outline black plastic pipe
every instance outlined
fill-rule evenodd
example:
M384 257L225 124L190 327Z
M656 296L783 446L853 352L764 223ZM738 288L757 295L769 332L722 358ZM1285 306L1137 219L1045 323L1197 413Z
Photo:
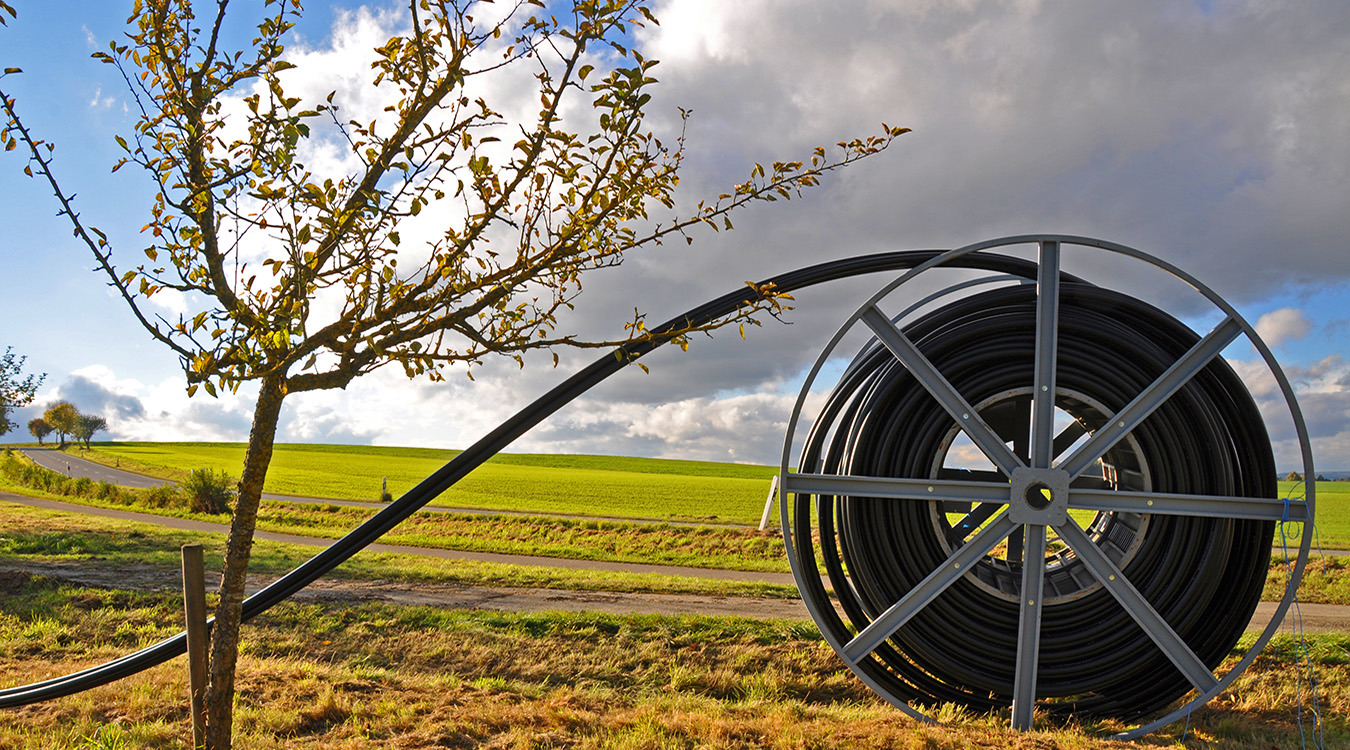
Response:
M619 347L572 376L518 412L394 502L324 550L243 602L242 621L247 621L299 591L374 542L548 416L648 352L665 343L682 331L710 323L762 299L758 292L747 285L690 310L653 329L651 338ZM137 673L185 653L186 634L181 633L132 654L62 677L0 690L0 708L20 706L78 693ZM761 285L772 284L779 292L790 292L828 282L866 274L909 269L946 251L931 250L882 253L827 262L766 279ZM944 266L983 270L1035 279L1037 266L1031 261L978 251L955 258ZM1077 280L1066 274L1060 275L1066 281Z

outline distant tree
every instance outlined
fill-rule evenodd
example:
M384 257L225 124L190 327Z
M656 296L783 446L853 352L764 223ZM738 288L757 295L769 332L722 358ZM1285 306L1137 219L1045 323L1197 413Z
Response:
M1303 476L1299 473L1295 471L1291 471L1285 478L1285 481L1298 482L1303 481Z
M1324 475L1318 474L1315 479L1315 481L1320 482L1325 482L1329 481Z
M731 229L730 214L754 202L788 200L830 172L882 151L907 129L883 125L880 134L841 142L838 157L819 147L803 160L757 165L721 195L677 209L675 191L684 157L682 128L664 144L644 119L655 81L655 62L632 48L635 27L657 22L643 0L515 0L498 12L472 0L408 1L400 33L372 51L370 86L345 103L335 93L311 102L288 94L283 42L300 14L297 0L248 4L264 13L248 46L234 48L224 0L207 17L189 0L137 0L124 42L96 55L123 73L137 120L120 163L142 167L154 188L142 260L115 259L108 235L84 223L51 169L51 147L22 125L13 99L0 90L0 106L8 119L0 138L6 150L25 145L27 173L45 181L80 240L149 334L180 356L190 395L258 383L257 401L228 538L212 640L206 704L208 749L229 748L241 609L260 498L283 400L293 393L339 388L383 365L439 380L446 366L472 367L493 353L511 356L559 347L604 347L653 338L637 312L614 336L587 338L558 328L590 271L618 265L628 252L670 241L688 241L695 226ZM759 286L755 302L704 329L750 320L754 313L777 313L786 295ZM194 307L175 322L159 319L146 300L159 292L177 292ZM528 112L511 98L527 80L531 86ZM685 345L686 330L660 334ZM388 106L361 110L369 100Z
M32 419L28 423L28 428L31 434L36 438L41 446L45 437L53 432L53 427L40 417Z
M9 416L12 410L30 404L34 398L37 389L45 378L45 374L22 376L22 369L27 357L15 357L11 347L6 347L5 353L0 356L0 435L6 434L13 428Z
M90 448L90 441L94 433L107 430L107 422L103 416L91 414L79 414L76 424L76 428L72 433L75 438L84 442L86 451Z
M58 435L60 440L59 448L64 450L66 446L66 435L75 435L79 428L80 413L73 405L65 401L60 401L49 406L42 417Z

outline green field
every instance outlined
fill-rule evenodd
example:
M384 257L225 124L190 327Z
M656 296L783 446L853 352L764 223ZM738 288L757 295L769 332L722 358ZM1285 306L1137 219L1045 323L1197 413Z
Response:
M1313 538L1313 549L1350 550L1350 481L1329 481L1316 483L1316 532ZM1303 485L1290 482L1280 482L1280 495L1300 499L1304 490ZM1301 524L1288 524L1286 528L1287 543L1290 548L1297 548L1301 541ZM1278 528L1274 544L1278 547L1282 544Z
M498 454L435 501L438 505L572 515L753 524L759 520L774 468L766 466L603 456ZM378 500L382 477L387 477L389 490L396 498L457 455L458 450L358 446L277 444L265 487L266 492L307 497L361 500ZM196 468L218 469L239 476L245 445L224 443L96 443L89 458L175 479Z
M758 523L774 467L754 465L605 456L525 454L498 454L435 501L437 505L569 515L665 520L697 520L749 525ZM282 444L277 446L267 480L267 492L309 497L362 500L378 499L382 477L388 477L390 492L397 497L457 455L457 450L361 446ZM155 475L178 479L191 469L203 467L223 470L237 477L242 463L245 445L236 443L96 443L89 458ZM1350 549L1350 482L1323 482L1318 485L1318 533L1314 542L1327 549ZM1281 481L1280 493L1301 492L1303 486ZM1290 536L1289 546L1297 547L1297 537ZM1290 533L1301 531L1298 524L1289 528Z

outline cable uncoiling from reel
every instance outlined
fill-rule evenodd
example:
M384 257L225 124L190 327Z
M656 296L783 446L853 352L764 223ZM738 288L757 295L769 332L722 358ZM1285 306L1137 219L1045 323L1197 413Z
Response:
M703 325L730 314L762 298L758 288L769 286L784 293L859 275L913 268L943 254L938 250L882 253L827 262L768 278L754 287L744 286L675 317L652 330L652 339L631 343L603 355L512 416L401 497L324 550L244 601L242 619L244 623L293 595L381 537L541 421L582 394L688 328ZM78 693L141 672L186 652L186 634L180 633L134 653L74 673L30 684L0 689L0 708L15 707ZM1035 278L1036 264L1006 256L976 253L954 261L956 266Z

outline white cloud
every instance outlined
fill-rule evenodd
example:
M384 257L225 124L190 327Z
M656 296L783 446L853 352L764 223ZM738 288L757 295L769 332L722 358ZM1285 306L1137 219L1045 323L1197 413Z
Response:
M102 96L102 87L98 85L88 104L88 108L98 110L111 108L116 101L114 96Z
M1350 273L1350 256L1341 251L1345 213L1332 207L1350 164L1350 146L1335 133L1350 107L1350 87L1337 72L1350 64L1350 50L1343 44L1350 11L1337 3L1285 3L1263 18L1223 4L1204 14L1198 7L1156 4L877 3L854 0L824 5L810 2L664 3L658 15L677 19L653 32L651 49L666 87L661 100L694 108L691 142L724 166L699 165L720 175L746 158L774 157L871 129L881 120L916 128L889 154L846 175L849 205L813 212L816 225L785 250L798 258L814 239L835 248L953 244L1022 231L1065 231L1106 237L1158 252L1225 290L1261 296L1281 280Z
M215 400L200 392L198 398L188 399L181 374L157 383L145 383L133 378L120 377L112 368L104 365L91 365L75 370L61 379L49 378L45 389L39 394L33 405L20 412L24 421L39 416L46 407L58 400L69 401L83 412L104 415L109 427L98 438L122 441L241 441L247 439L255 393L245 386L239 394L224 393Z
M1261 315L1255 325L1256 332L1269 346L1278 347L1287 342L1300 340L1306 337L1313 327L1312 323L1304 314L1302 310L1286 307Z
M795 394L769 392L726 396L684 399L655 405L631 402L610 402L597 399L584 400L522 442L552 452L599 453L628 453L638 446L643 454L666 458L757 463L777 463Z
M175 319L186 314L189 308L188 299L184 293L174 289L161 288L148 298L149 305L159 308L169 314L170 320Z
M1331 355L1310 366L1285 366L1284 372L1294 391L1300 412L1308 432L1316 464L1323 470L1340 471L1350 466L1350 364L1341 355ZM1301 468L1302 459L1293 420L1273 375L1263 362L1230 360L1229 364L1235 369L1252 394L1265 420L1275 452L1278 466L1282 468Z
M1347 287L1350 219L1342 196L1350 175L1350 142L1342 136L1350 108L1350 6L1338 0L1233 4L939 2L935 0L743 0L667 0L656 7L663 24L639 33L662 81L648 112L669 139L678 123L677 105L693 109L680 199L687 205L743 179L753 162L800 157L813 146L874 131L881 121L913 127L888 153L833 176L803 200L755 208L733 219L739 229L633 255L619 270L591 275L578 309L562 326L595 337L617 335L635 305L657 322L753 279L818 262L883 250L949 246L1027 230L1078 233L1124 242L1177 263L1242 307L1301 282ZM741 342L734 335L696 340L689 354L654 353L652 376L624 373L526 435L512 450L555 450L775 460L791 388L780 387L814 358L827 335L884 279L873 278L801 292L789 326L770 323ZM409 383L395 370L381 371L339 391L288 398L281 439L464 446L598 353L568 354L557 371L533 359L524 371L496 362L476 371L477 384L453 370L444 384ZM386 95L369 90L369 54L403 23L399 17L363 8L337 14L335 25L287 48L298 68L287 73L288 92L315 101L335 90L346 114L365 119L383 117ZM187 401L177 372L150 386L87 373L86 379L145 406L129 435L246 437L250 399ZM1338 359L1290 369L1325 468L1350 468L1345 365ZM1312 358L1338 353L1329 328L1313 337L1308 315L1323 322L1330 315L1308 306L1264 315L1257 324L1271 343L1332 341ZM1282 467L1289 465L1289 429L1278 424L1275 382L1259 363L1233 362L1271 418ZM497 92L503 111L531 115L528 81L512 80ZM306 153L315 169L342 170L352 156L329 141ZM404 244L437 236L431 212L403 232ZM1128 273L1098 279L1137 293L1147 283Z

